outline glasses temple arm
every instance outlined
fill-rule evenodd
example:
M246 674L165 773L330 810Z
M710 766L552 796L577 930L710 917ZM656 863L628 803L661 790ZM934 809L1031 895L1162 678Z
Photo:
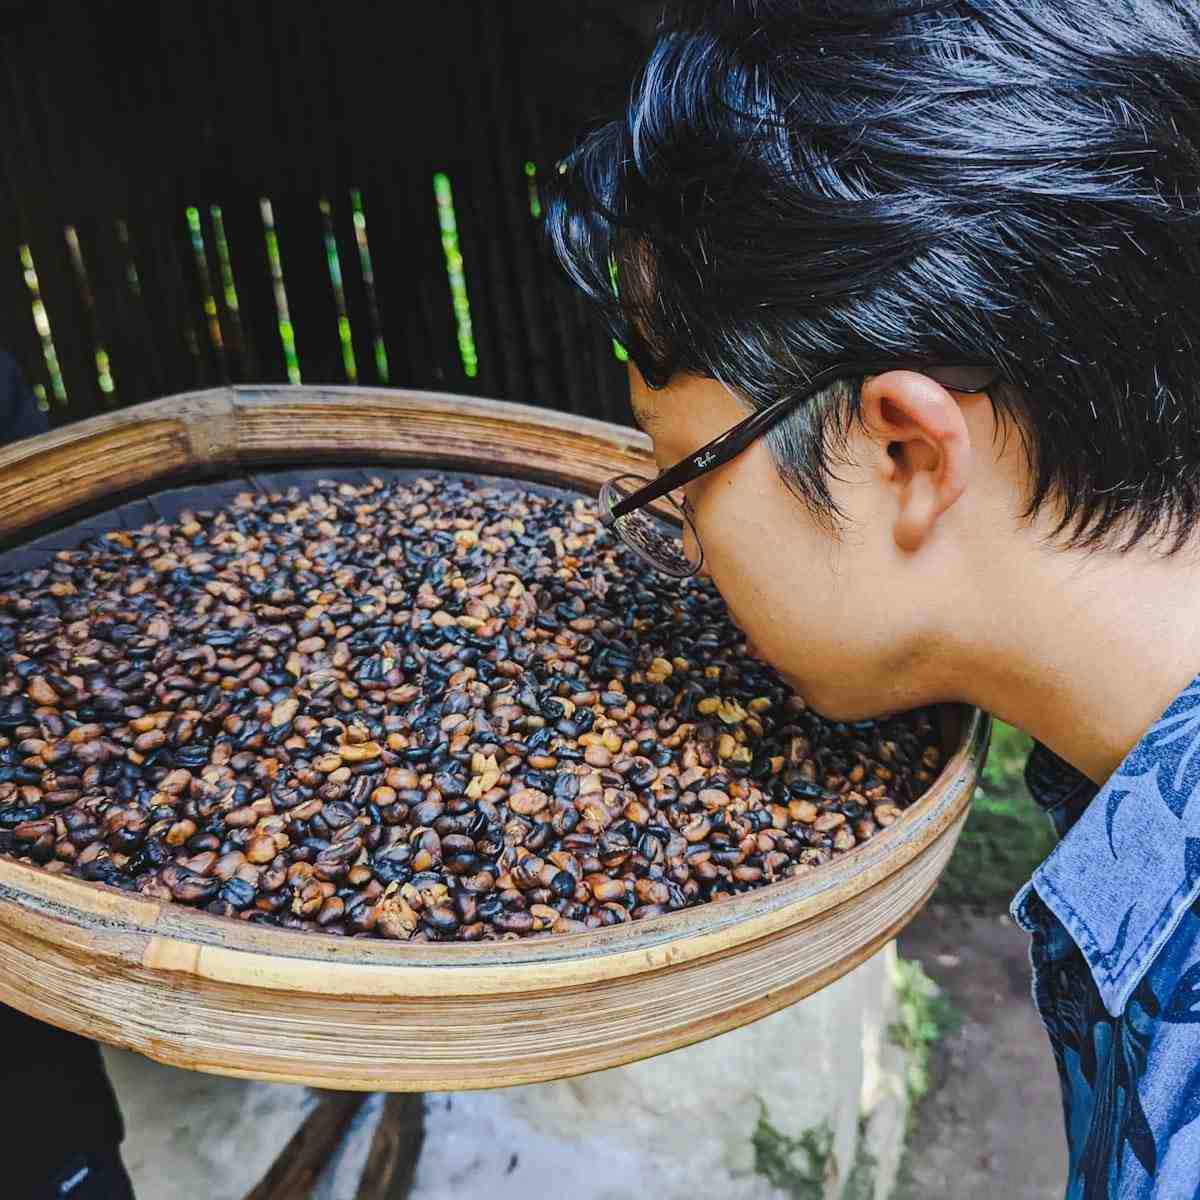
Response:
M607 516L609 522L645 506L728 462L822 386L836 378L856 373L862 368L840 365L821 371L809 379L800 391L750 415L612 507Z
M642 488L613 507L611 517L617 518L648 504L725 464L742 452L768 428L773 425L803 399L802 394L785 398L766 408L756 412L672 467Z
M798 392L750 415L612 507L601 519L607 524L656 500L729 462L794 408L830 382L847 377L879 374L906 366L894 360L873 360L849 364L834 365L813 375ZM963 365L995 366L991 363L967 364ZM923 369L918 363L912 369Z

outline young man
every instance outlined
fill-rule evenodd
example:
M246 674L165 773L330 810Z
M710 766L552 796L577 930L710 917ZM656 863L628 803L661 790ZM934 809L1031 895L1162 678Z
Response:
M1068 1198L1109 1199L1200 1195L1200 551L1200 13L1192 0L856 0L731 0L687 7L664 29L622 119L595 132L558 168L547 229L565 270L598 303L632 356L632 403L664 476L646 489L625 478L602 494L611 528L666 573L709 572L757 649L827 715L849 720L948 699L973 703L1030 732L1038 742L1027 776L1064 838L1013 903L1014 918L1033 935L1034 989L1060 1071L1070 1155ZM648 538L644 503L666 488L685 509L686 535L674 546Z
M0 1068L0 1108L6 1156L0 1193L7 1200L133 1200L132 1188L118 1151L125 1132L115 1095L107 1077L97 1044L0 1005L0 1040L5 1048ZM44 432L50 427L45 413L40 412L13 356L0 349L0 446Z

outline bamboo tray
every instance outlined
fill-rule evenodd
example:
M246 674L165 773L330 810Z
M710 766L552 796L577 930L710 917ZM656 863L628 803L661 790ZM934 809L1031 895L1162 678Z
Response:
M504 943L413 945L260 928L59 876L0 857L0 1001L62 1027L186 1068L331 1088L405 1091L493 1087L564 1077L649 1057L753 1021L820 989L866 959L903 927L926 902L958 838L986 751L990 723L980 711L948 706L942 711L947 764L933 786L897 823L862 846L814 872L699 908L587 933ZM647 440L632 430L530 407L427 393L350 388L266 387L222 389L168 398L91 420L0 450L0 545L21 543L37 530L158 488L266 464L388 462L517 477L593 493L609 474L648 466Z

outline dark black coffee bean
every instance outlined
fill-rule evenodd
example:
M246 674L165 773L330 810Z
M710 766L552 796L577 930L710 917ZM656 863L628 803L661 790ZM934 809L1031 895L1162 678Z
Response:
M38 803L30 805L7 808L0 808L0 828L11 829L25 822L39 820L45 816L47 810L45 804Z
M561 898L568 899L574 895L577 886L575 878L569 871L561 870L552 878L550 886L555 895Z
M227 881L221 888L219 894L220 898L237 910L245 909L254 901L256 892L253 886L241 878L234 878Z

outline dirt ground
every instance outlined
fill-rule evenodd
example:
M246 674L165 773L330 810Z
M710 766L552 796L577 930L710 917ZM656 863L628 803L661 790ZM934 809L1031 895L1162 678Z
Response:
M899 938L900 954L920 961L962 1015L962 1026L935 1046L931 1067L931 1089L917 1110L900 1185L892 1200L1060 1200L1065 1190L1066 1155L1059 1088L1049 1045L1031 998L1027 935L1005 915L973 916L943 905L931 905Z

